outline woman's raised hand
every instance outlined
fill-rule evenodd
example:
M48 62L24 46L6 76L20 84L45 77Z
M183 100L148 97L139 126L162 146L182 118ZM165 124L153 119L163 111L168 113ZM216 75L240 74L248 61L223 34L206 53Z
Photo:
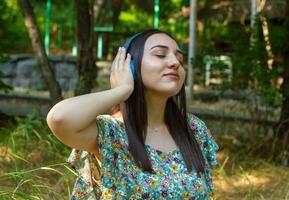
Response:
M122 87L124 87L128 89L128 94L127 99L132 92L133 92L134 86L134 81L132 73L130 67L131 55L129 54L127 54L127 58L125 58L126 54L125 56L126 51L124 47L120 47L118 50L117 54L112 64L111 71L110 80L111 88Z

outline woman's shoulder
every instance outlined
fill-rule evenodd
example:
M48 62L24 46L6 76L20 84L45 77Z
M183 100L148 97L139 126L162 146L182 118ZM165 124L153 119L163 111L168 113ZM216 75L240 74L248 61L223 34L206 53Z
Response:
M124 130L124 126L122 121L116 117L112 115L106 114L101 114L103 115L99 115L96 117L96 121L98 128L99 137L98 137L100 145L101 146L107 145L109 146L116 143L124 143L125 139L126 141L125 134L122 133L126 130Z
M99 124L104 125L121 125L123 124L122 119L121 117L116 116L108 114L100 114L102 115L98 115L96 118L96 122Z
M114 119L112 115L106 114L103 114L96 116L96 120L104 121L105 122L109 122L114 121Z
M187 115L187 120L189 124L191 129L193 130L198 129L207 129L206 123L198 117L192 113L188 112Z
M219 147L215 140L214 136L211 134L210 130L205 123L205 122L193 114L192 113L188 113L188 118L189 124L195 137L200 143L205 156L211 167L217 164L218 162L216 156L216 152L218 151Z

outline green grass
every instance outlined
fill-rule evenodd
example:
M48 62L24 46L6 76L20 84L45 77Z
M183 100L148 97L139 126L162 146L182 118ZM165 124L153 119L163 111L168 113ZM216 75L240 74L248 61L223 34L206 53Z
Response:
M0 120L0 199L29 199L33 200L40 199L49 199L54 200L69 199L72 188L75 180L75 176L69 169L65 162L71 150L56 139L56 138L49 130L44 119L37 119L33 114L32 114L24 118L7 117ZM261 150L269 140L272 135L270 129L262 129L258 126L234 122L235 123L222 121L217 122L204 120L215 137L220 149L217 155L219 160L219 165L212 170L215 189L216 199L244 199L248 200L255 199L289 199L289 168L271 162L270 155L270 151Z
M258 199L259 200L265 199L272 200L281 200L289 199L289 168L273 162L271 161L272 156L270 150L270 144L273 134L271 129L253 125L235 122L234 123L221 121L217 122L208 121L208 125L213 133L220 148L217 155L219 161L219 165L213 169L214 183L216 194L216 199L233 200L237 199L244 200Z
M50 132L44 120L36 119L33 113L25 118L15 118L6 119L1 123L0 136L1 140L0 145L0 199L68 199L75 177L68 169L65 161L70 152L70 148L66 147L55 138Z

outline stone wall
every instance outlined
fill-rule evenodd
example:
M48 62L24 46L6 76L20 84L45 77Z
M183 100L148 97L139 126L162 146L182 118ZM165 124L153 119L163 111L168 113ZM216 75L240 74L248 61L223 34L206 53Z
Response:
M0 70L4 73L4 78L2 78L3 82L13 87L20 87L34 89L39 90L43 90L47 89L45 82L40 71L40 67L38 63L36 58L32 55L26 55L10 55L10 59L8 62L0 64ZM76 65L77 58L68 56L60 55L55 56L49 56L49 61L53 69L54 74L63 91L74 90L76 86L78 78L78 71Z

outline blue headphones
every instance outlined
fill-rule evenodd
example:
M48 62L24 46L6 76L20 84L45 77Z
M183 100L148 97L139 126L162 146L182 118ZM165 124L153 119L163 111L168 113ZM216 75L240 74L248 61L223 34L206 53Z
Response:
M126 54L127 54L133 40L139 35L141 34L139 33L136 34L132 36L132 37L127 40L123 46L126 50ZM136 74L135 67L135 63L132 57L134 55L131 55L130 68L132 72L134 80L136 80Z

